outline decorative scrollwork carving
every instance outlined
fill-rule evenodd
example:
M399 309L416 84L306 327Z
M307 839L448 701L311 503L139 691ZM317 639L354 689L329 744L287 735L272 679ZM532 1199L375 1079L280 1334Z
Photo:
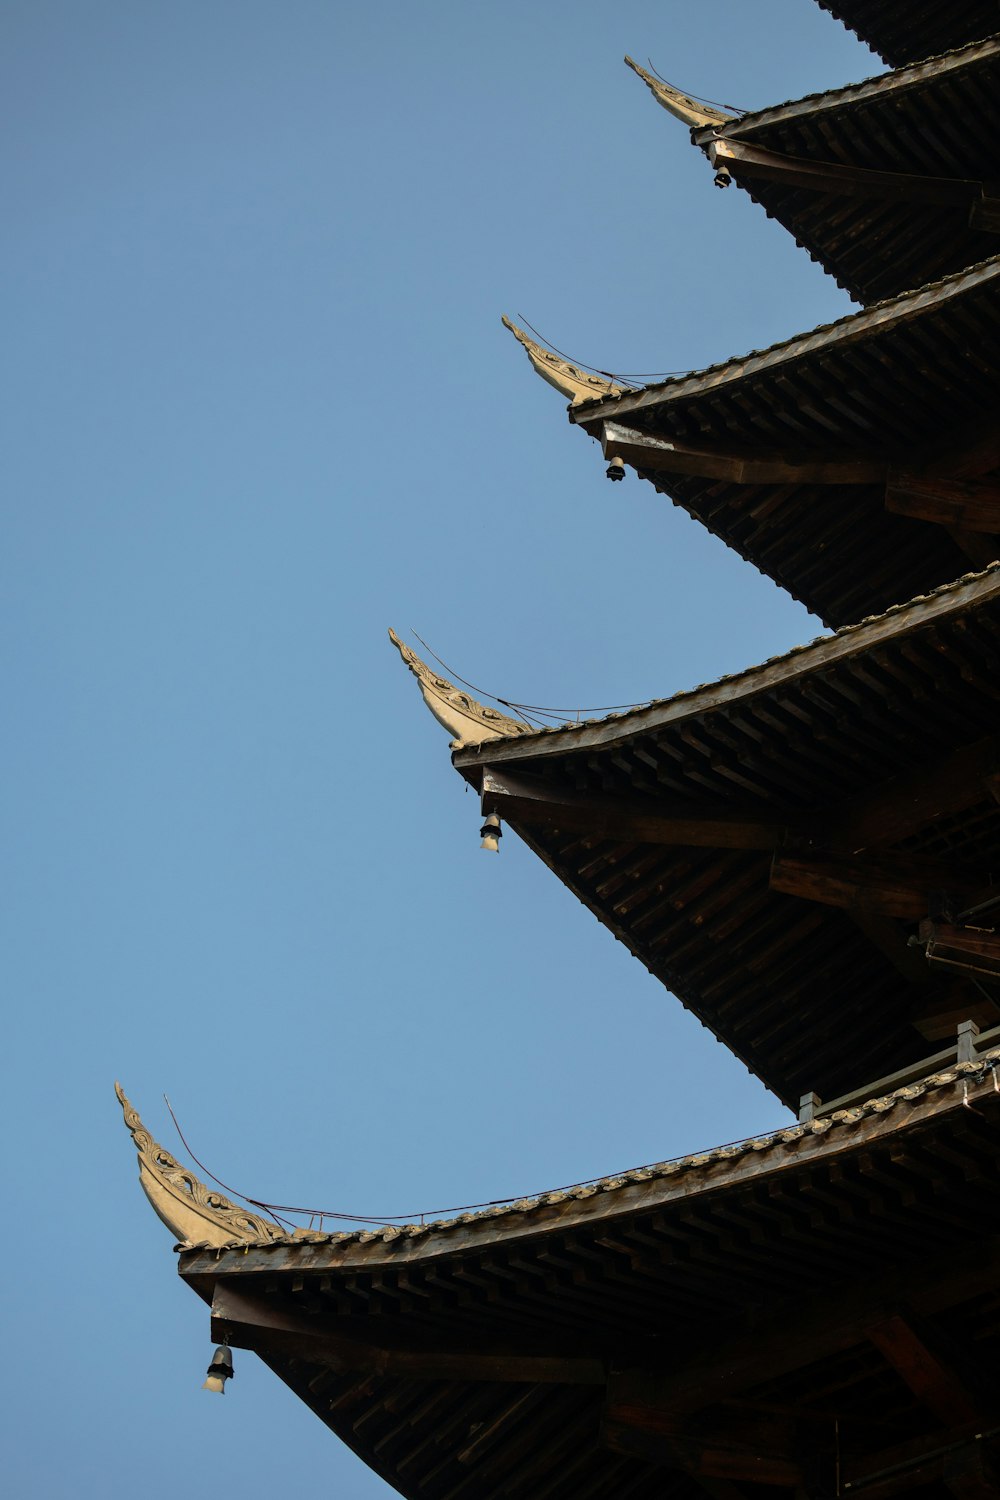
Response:
M454 750L476 745L495 737L510 737L530 732L530 727L505 715L498 710L481 704L434 671L390 629L389 636L409 670L416 677L424 700L434 717L453 737L450 745Z
M285 1232L276 1224L233 1203L221 1193L208 1188L152 1137L118 1083L114 1088L123 1111L124 1121L137 1147L141 1184L155 1212L178 1239L186 1243L202 1242L217 1246L283 1238Z
M620 395L623 388L609 378L583 370L541 346L505 315L501 315L503 324L523 346L534 369L543 379L571 401L573 405L584 401Z

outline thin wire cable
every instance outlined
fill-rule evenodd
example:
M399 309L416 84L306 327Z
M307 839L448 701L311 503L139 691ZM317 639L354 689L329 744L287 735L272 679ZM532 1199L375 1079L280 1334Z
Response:
M228 1185L209 1170L190 1147L168 1098L164 1093L164 1099L178 1135L191 1159L207 1177L226 1192L252 1206L267 1211L289 1228L295 1227L280 1215L292 1214L309 1219L326 1219L379 1226L399 1224L410 1224L427 1219L487 1209L540 1198L553 1192L566 1193L607 1180L657 1168L682 1160L687 1156L704 1153L685 1153L681 1156L649 1163L620 1172L607 1173L529 1194L515 1194L497 1199L401 1214L374 1216L274 1203L244 1194ZM712 1149L717 1152L761 1137L761 1132ZM795 1128L795 1121L763 1133L764 1137L779 1134L783 1129Z
M528 712L569 723L574 722L574 717L583 714L621 712L648 706L652 700L608 706L597 706L573 708L555 708L521 703L498 696L466 680L439 657L422 637L413 629L413 634L424 649L443 669L455 681L461 684L477 695L491 700L513 710L526 720Z
M212 1173L196 1155L188 1143L185 1137L170 1103L168 1096L164 1092L163 1097L167 1108L179 1137L192 1160L206 1176L224 1191L255 1207L262 1208L274 1213L275 1207L233 1189ZM281 1219L288 1227L294 1229L295 1226Z
M731 111L739 115L744 115L751 112L748 109L719 102L700 96L671 83L661 75L652 63L651 59L647 55L647 62L650 69L659 80L668 87L690 99L726 111Z
M631 372L627 374L604 370L577 359L556 346L542 334L521 314L517 313L517 319L553 352L578 367L614 381L619 381L629 384L641 380L656 380L673 376L690 374L690 370L682 370L651 372Z

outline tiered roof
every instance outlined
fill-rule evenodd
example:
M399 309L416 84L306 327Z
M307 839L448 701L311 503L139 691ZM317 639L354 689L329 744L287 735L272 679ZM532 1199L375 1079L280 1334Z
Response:
M608 718L538 731L454 686L393 637L435 718L450 732L456 769L600 919L800 1116L773 1135L439 1221L333 1234L316 1227L287 1233L262 1204L233 1205L158 1147L119 1091L149 1201L181 1241L180 1275L211 1305L214 1336L255 1352L368 1464L410 1500L695 1500L706 1493L732 1500L771 1493L963 1496L1000 1494L1000 1432L986 1375L1000 1357L1000 1052L998 875L1000 870L1000 421L1000 222L980 155L997 111L997 4L819 0L896 64L962 48L896 75L736 120L644 75L663 105L686 121L721 173L742 184L868 307L838 323L691 375L636 391L572 365L515 329L536 370L571 400L570 420L601 441L616 478L627 463L833 625L837 633L734 676Z

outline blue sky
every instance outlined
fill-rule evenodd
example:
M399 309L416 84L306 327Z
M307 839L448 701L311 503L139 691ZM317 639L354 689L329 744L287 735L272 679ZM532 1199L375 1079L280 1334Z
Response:
M819 633L817 622L636 478L609 486L599 456L499 323L519 313L580 360L625 371L688 370L846 313L849 301L742 193L714 191L709 166L620 60L627 50L691 91L751 109L881 71L877 60L809 0L451 3L7 0L0 13L6 249L5 303L3 895L7 1022L3 1095L7 1164L5 1420L10 1494L54 1497L130 1492L155 1500L215 1482L248 1496L319 1481L345 1500L389 1493L249 1354L223 1403L199 1391L210 1349L207 1311L176 1279L170 1237L146 1207L111 1086L117 1076L162 1142L182 1155L161 1097L168 1092L191 1144L218 1175L252 1195L381 1216L533 1191L722 1142L780 1123L784 1112L511 836L497 860L478 852L478 811L384 632L417 630L465 677L518 701L589 706L661 696L760 660Z

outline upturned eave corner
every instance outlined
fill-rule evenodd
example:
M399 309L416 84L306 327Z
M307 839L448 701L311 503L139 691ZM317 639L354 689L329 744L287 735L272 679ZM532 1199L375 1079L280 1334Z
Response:
M493 708L482 704L433 670L390 628L389 637L408 669L416 679L425 703L433 716L451 736L451 750L456 751L477 746L489 740L515 737L528 732L529 727Z
M737 116L705 104L690 97L656 77L638 64L629 55L625 55L624 61L647 86L655 99L662 107L692 130L720 126L732 122Z
M540 345L504 313L501 321L523 347L532 366L540 377L569 400L573 406L585 401L618 396L624 389L610 378L581 369Z
M278 1225L235 1204L221 1194L209 1189L151 1137L120 1085L116 1082L115 1091L123 1111L124 1121L138 1152L140 1184L157 1216L173 1234L181 1249L200 1244L216 1248L277 1240L285 1237L285 1232Z

